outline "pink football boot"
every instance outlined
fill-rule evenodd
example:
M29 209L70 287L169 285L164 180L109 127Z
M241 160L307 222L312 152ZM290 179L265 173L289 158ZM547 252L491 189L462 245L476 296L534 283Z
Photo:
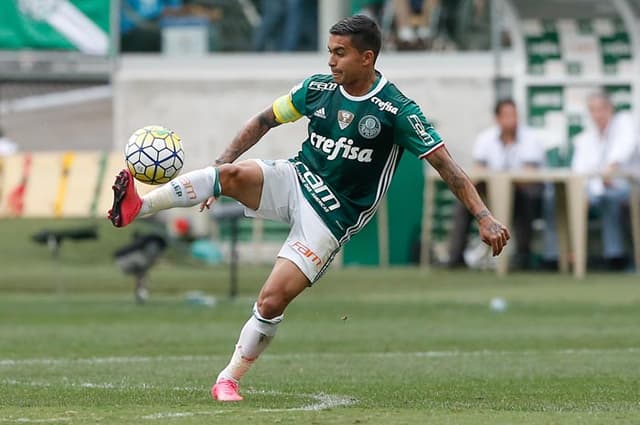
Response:
M142 201L135 188L134 179L129 170L123 169L118 175L112 187L114 194L114 198L112 208L108 213L108 217L114 226L119 227L123 227L131 223L139 213L142 205Z
M238 394L238 383L232 380L228 379L221 379L212 387L211 394L213 399L219 401L240 401L244 398Z

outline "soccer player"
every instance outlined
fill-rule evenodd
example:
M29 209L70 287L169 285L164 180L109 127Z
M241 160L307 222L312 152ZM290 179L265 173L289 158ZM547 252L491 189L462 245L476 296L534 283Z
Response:
M482 240L492 247L493 255L499 255L510 237L509 231L491 215L463 170L452 160L439 135L424 117L419 107L404 95L374 67L381 45L380 30L374 21L362 14L340 20L331 28L328 44L330 75L314 75L306 79L244 125L213 166L189 172L140 198L135 189L133 179L128 170L121 171L114 184L114 203L108 217L116 227L126 226L137 217L169 208L200 204L200 209L209 208L214 200L223 194L245 204L247 215L291 223L291 230L253 307L253 313L242 329L230 362L219 374L211 392L214 399L221 401L243 400L238 391L238 382L273 339L288 304L307 287L315 283L323 274L340 248L372 218L390 183L404 150L428 161L477 220ZM298 120L303 116L309 118L308 135L297 156L288 160L248 160L233 164L236 159L255 144L273 127Z

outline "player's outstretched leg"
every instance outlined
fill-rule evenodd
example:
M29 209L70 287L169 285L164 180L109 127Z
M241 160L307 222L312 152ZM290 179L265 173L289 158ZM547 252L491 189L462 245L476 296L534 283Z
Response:
M168 183L153 190L141 198L136 192L133 175L126 169L122 170L118 175L113 186L114 196L113 206L109 213L109 218L116 227L123 227L131 223L136 217L154 213L163 210L176 207L188 207L199 204L211 197L217 198L221 193L221 187L218 169L213 167L206 168L192 171L180 176Z
M138 214L142 206L142 201L135 188L133 177L128 169L123 169L118 175L112 187L114 194L113 204L108 213L108 217L114 226L119 227L124 227L133 221Z

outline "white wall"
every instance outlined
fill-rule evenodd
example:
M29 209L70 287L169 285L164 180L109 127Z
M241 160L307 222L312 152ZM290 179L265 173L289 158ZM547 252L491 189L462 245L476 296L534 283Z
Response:
M295 84L310 74L328 72L325 55L306 54L302 55L222 55L199 59L176 59L129 56L124 56L114 77L114 148L121 149L131 132L140 127L150 124L160 124L173 129L183 138L186 152L186 170L210 164L233 137L246 120L269 105L277 97L285 93ZM449 55L403 54L383 54L377 67L405 93L421 105L426 116L435 123L454 156L464 165L469 163L469 149L476 133L491 123L493 98L492 79L492 57L488 54ZM277 158L289 157L295 154L306 135L306 122L300 121L273 130L244 157Z
M18 110L13 110L9 106L5 114L0 113L0 120L7 136L11 138L18 146L20 151L91 150L106 150L111 148L113 137L112 114L112 104L110 96L102 99L94 99L68 105L44 107L38 106L33 108L29 107ZM36 103L41 101L46 95L32 97Z

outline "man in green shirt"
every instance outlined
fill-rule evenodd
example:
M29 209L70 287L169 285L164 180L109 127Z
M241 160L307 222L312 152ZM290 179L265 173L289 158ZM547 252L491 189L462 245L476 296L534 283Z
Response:
M137 217L169 208L201 205L201 211L222 195L231 197L244 204L248 215L291 223L291 232L279 253L272 271L260 291L251 316L244 326L229 364L219 375L212 389L212 398L221 401L243 400L238 391L238 382L272 340L288 304L322 275L339 249L372 218L389 185L404 150L428 161L477 220L481 238L498 256L510 238L509 231L491 215L463 170L452 160L439 135L428 122L417 105L406 97L374 67L381 45L380 30L374 21L360 14L339 21L331 28L328 44L330 75L316 75L309 77L245 124L213 166L187 173L142 197L137 195L131 174L126 169L119 173L114 186L114 203L108 217L116 227L126 226ZM248 160L232 164L237 158L260 140L270 129L283 123L296 121L303 116L309 119L308 136L296 158L276 161Z

